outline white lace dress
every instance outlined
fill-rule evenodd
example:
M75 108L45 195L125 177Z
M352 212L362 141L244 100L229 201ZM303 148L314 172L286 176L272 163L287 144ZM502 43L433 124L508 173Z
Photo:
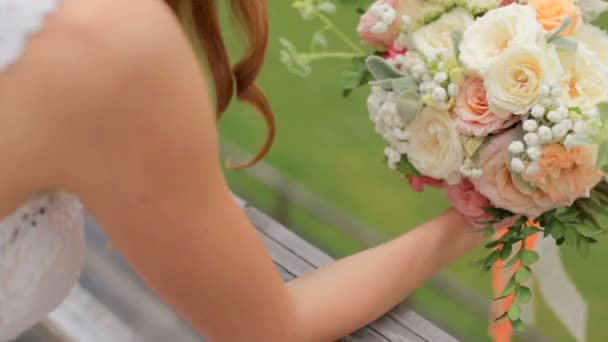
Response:
M0 221L0 342L9 341L42 319L66 297L77 280L84 263L84 213L80 202L72 196L60 193L53 193L32 200L25 204L14 213ZM0 75L18 61L24 52L29 37L42 29L45 18L56 10L59 0L0 0Z

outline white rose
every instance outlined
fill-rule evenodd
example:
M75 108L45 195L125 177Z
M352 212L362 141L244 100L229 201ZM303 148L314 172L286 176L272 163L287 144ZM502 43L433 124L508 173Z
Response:
M595 106L600 103L608 100L608 67L602 63L597 54L591 51L584 45L579 45L576 52L564 49L560 50L558 54L562 65L567 73L568 78L566 87L569 98L573 104L585 108Z
M426 176L447 181L450 184L457 184L461 178L460 169L464 164L465 158L459 132L450 116L447 112L439 112L427 106L412 122L406 130L408 137L407 155L409 160L417 170Z
M493 10L474 22L465 32L460 47L460 59L466 69L482 78L486 75L490 68L502 54L511 44L516 43L527 45L535 45L542 37L544 31L537 21L534 9L528 6L514 4Z
M505 50L490 69L484 81L488 102L492 111L499 117L505 118L512 114L523 115L539 101L541 87L555 78L553 73L559 73L555 68L560 63L551 63L548 55L556 53L549 47L545 50L533 45L524 45L517 43L513 43Z
M585 45L588 49L596 53L604 65L608 66L608 34L602 30L595 26L590 24L583 24L578 30L576 34L573 38L580 43Z
M464 31L467 27L473 23L474 19L469 13L461 9L455 9L443 15L437 20L417 30L413 35L413 41L416 49L428 57L442 56L446 57L454 55L455 48L453 42L452 35L452 31Z

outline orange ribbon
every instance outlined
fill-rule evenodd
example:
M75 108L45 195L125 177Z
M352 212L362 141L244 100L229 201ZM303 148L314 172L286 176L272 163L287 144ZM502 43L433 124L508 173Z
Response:
M508 310L513 302L515 294L514 293L509 296L499 301L495 301L493 308L493 314L495 315L492 319L492 324L490 330L490 334L493 338L495 342L510 342L513 334L513 330L511 322L507 319L500 323L495 323L494 320ZM502 274L505 262L500 258L496 263L492 271L493 287L496 297L500 297L506 286L506 282L503 278ZM529 250L535 249L538 239L538 234L534 234L525 240L525 248ZM512 267L509 279L515 274L522 264L519 261ZM505 228L501 229L495 234L500 238L504 237L509 230L509 226ZM528 220L528 225L532 227L541 228L540 225L532 220Z

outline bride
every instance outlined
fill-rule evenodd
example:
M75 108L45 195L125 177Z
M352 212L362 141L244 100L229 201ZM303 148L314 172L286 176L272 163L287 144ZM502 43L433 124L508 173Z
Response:
M245 40L243 58L231 69L218 26L216 0L195 0L183 19L193 19L215 84L215 98L209 97L204 75L175 14L182 1L138 0L0 0L0 166L0 192L0 341L10 340L37 322L61 302L77 279L83 263L83 207L96 217L119 250L149 285L200 333L215 341L329 341L355 331L388 311L443 266L479 245L482 237L471 233L465 219L451 210L415 230L381 246L344 259L285 285L274 269L270 257L248 221L235 202L221 172L217 148L216 118L223 114L233 95L257 108L269 125L268 141L255 160L235 168L249 166L264 156L271 144L274 128L272 111L263 93L254 83L263 61L269 33L265 0L231 0L232 11Z

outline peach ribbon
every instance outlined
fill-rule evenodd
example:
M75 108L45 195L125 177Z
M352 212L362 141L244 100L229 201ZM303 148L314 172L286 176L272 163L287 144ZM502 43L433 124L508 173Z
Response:
M508 319L498 323L494 322L495 318L506 312L513 302L515 294L511 294L511 295L499 301L495 301L493 309L492 326L491 324L490 334L493 338L495 342L510 342L513 334L513 327ZM511 269L510 276L507 280L504 279L502 274L505 262L502 260L498 260L492 271L492 276L493 288L497 298L500 296L504 290L507 282L517 271L521 267L521 263L517 262ZM534 234L525 240L525 248L529 250L534 250L538 241L538 234ZM500 239L508 232L509 228L507 227L499 230L496 234ZM542 228L535 222L529 219L528 225L538 228Z

